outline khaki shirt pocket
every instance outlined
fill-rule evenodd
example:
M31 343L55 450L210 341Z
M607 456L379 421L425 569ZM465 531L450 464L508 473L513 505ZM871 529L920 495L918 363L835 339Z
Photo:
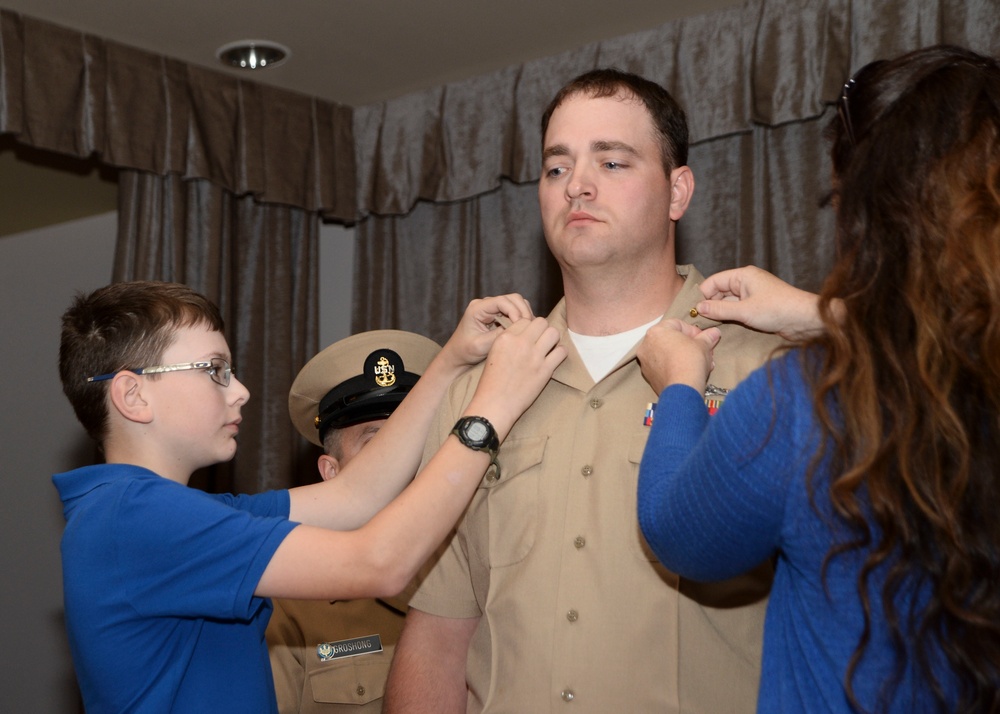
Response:
M341 710L335 705L344 705L344 712L378 712L381 708L380 700L384 697L386 681L394 649L394 645L387 645L384 651L336 660L326 663L309 673L310 686L316 707L315 711L332 712ZM303 702L304 712L309 703ZM371 709L362 706L372 704Z
M488 507L490 563L492 567L501 567L514 564L524 559L534 545L538 508L538 479L542 477L542 466L547 436L508 439L502 446L498 456L501 471L499 479L493 479L489 473L482 480L478 497L485 495Z

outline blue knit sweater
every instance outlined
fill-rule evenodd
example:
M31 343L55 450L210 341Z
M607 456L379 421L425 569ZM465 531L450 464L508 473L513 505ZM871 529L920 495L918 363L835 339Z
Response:
M646 539L664 565L687 579L710 581L732 577L774 556L777 570L766 616L758 712L851 712L844 685L849 662L862 634L863 618L856 578L865 553L854 552L831 559L823 580L822 565L832 543L847 537L834 515L827 495L830 474L821 464L815 475L816 495L812 504L805 480L820 439L809 390L805 382L799 352L792 352L755 372L729 395L719 412L709 418L701 395L689 387L678 385L666 388L661 396L641 466L638 491L638 517ZM873 711L882 687L890 680L897 661L879 608L873 618L872 639L853 681L855 693L866 710ZM910 713L935 711L930 694L910 657L897 688L888 695L888 712ZM897 602L903 612L927 595L913 588ZM870 585L873 607L879 606L883 572L876 572ZM932 661L941 662L941 653L930 653Z

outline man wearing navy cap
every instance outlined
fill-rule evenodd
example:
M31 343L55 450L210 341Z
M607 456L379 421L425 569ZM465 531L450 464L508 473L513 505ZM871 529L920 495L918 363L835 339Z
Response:
M373 714L381 711L386 675L402 627L411 588L392 599L323 602L274 599L274 611L266 632L280 712ZM296 377L289 394L289 412L294 425L306 439L324 449L317 464L321 478L330 480L366 445L422 374L441 347L428 338L412 333L393 330L380 330L358 334L332 344L307 363Z

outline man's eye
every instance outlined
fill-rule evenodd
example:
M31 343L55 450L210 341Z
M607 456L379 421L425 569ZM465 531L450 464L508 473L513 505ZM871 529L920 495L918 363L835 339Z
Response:
M561 176L567 170L563 167L554 167L546 171L546 176L554 178Z
M622 169L625 165L616 161L606 161L604 164L605 167L614 170Z

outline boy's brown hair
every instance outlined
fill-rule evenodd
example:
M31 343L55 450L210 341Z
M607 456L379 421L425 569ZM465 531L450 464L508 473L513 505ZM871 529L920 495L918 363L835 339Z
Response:
M203 324L216 331L223 332L223 322L218 306L184 284L150 281L112 283L87 295L79 294L63 315L59 357L59 370L64 392L72 405L78 419L91 437L102 447L107 436L108 408L107 399L108 383L103 381L87 382L88 377L157 365L165 351L173 342L178 329Z

